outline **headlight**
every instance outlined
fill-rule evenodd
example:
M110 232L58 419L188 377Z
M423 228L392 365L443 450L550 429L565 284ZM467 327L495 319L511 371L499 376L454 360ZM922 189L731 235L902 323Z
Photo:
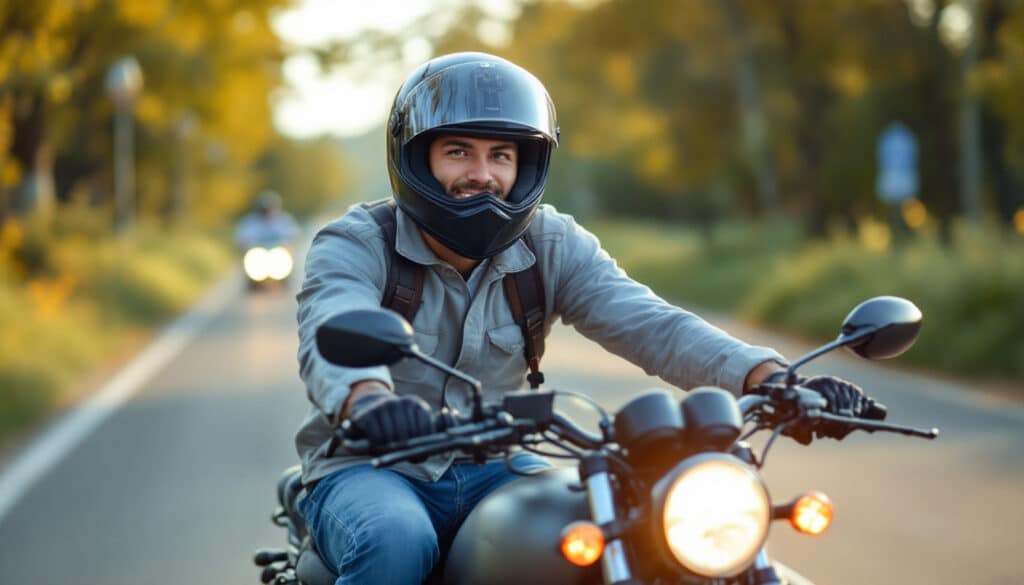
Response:
M770 521L771 507L767 492L759 475L751 468L734 457L718 453L696 455L685 461L655 487L655 501L663 502L659 515L661 532L673 557L686 568L696 574L709 577L727 577L736 575L752 563L765 541Z
M268 273L269 277L275 280L282 280L288 277L292 271L293 267L293 260L289 251L286 248L278 246L268 251L267 258Z
M247 276L254 281L260 282L264 280L269 276L268 259L268 251L260 247L255 247L248 250L243 257L243 267Z
M288 277L292 272L294 265L292 257L287 248L279 246L271 249L256 247L249 249L244 256L243 261L244 270L249 278L258 282L269 278L275 280L282 280Z

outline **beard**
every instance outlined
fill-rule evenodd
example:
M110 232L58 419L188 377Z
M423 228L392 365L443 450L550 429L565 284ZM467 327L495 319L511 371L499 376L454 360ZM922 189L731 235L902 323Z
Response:
M457 181L450 186L447 190L448 195L456 199L469 197L486 192L490 193L499 198L504 199L505 194L503 189L494 181L489 181L485 183L481 183L473 181ZM477 191L470 195L465 194L466 191Z

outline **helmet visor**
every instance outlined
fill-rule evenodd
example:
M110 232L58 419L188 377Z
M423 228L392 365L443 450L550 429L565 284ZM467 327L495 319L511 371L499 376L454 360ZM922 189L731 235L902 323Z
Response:
M401 142L406 144L420 134L447 126L457 126L467 124L494 128L498 135L504 130L521 135L524 130L538 135L557 145L557 131L554 107L543 85L531 74L512 64L485 62L473 62L447 67L420 82L410 93L401 107L403 118Z

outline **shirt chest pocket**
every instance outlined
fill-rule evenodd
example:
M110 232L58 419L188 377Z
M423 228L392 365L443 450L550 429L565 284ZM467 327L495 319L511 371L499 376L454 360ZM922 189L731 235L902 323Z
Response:
M516 324L510 324L487 330L487 337L489 344L500 353L521 356L524 348L524 341L520 327Z
M430 367L415 359L406 358L390 366L390 372L393 379L397 382L420 382L429 374ZM415 342L421 352L430 356L434 355L438 347L439 335L416 330L415 335Z
M482 354L486 382L483 387L499 393L516 389L521 385L525 375L526 365L524 354L524 341L519 325L511 324L487 330L486 335L486 341Z

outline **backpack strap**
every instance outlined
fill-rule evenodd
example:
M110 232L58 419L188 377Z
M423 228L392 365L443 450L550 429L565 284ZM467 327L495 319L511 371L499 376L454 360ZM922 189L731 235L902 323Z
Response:
M506 274L503 280L507 300L516 323L520 326L524 341L524 356L531 372L526 376L532 390L537 389L544 381L544 376L538 367L545 348L544 329L545 307L545 297L542 278L539 267L539 261L535 261L531 266L519 272ZM536 256L535 247L530 236L527 232L523 237L523 241Z
M545 348L544 329L545 307L545 295L538 261L520 272L506 274L503 280L507 300L516 323L520 326L524 340L524 357L531 372L526 376L531 388L536 389L544 382L544 376L538 367ZM369 212L382 231L392 252L381 306L396 311L411 323L420 307L424 285L424 267L398 254L395 248L397 229L394 199L388 198L362 204ZM523 236L524 243L536 256L535 247L528 233Z
M397 253L396 248L397 223L395 209L396 205L393 199L388 198L362 204L370 213L383 232L391 252L391 257L381 306L395 311L402 315L408 322L412 322L421 304L424 281L424 267Z

